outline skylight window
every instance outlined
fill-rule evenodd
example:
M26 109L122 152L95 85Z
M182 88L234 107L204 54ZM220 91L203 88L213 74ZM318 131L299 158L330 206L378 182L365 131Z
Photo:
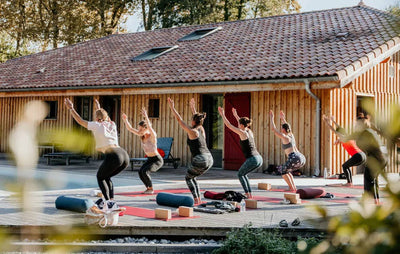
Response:
M193 40L197 40L209 35L222 29L222 27L211 27L213 28L208 28L196 30L189 34L179 39L178 41L184 41Z
M131 59L131 61L135 61L150 60L156 58L160 56L177 48L179 47L176 44L175 46L157 47L151 49Z

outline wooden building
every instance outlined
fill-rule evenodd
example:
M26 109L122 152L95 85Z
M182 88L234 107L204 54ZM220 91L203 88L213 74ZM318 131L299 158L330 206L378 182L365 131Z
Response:
M26 102L33 100L48 101L51 111L41 128L70 128L75 124L62 102L66 98L73 100L80 113L88 120L93 116L92 99L99 99L119 126L120 144L133 157L143 156L139 139L125 129L120 118L121 112L126 112L134 125L140 121L140 107L148 107L154 127L160 137L174 137L172 153L181 159L184 166L191 159L186 143L186 136L174 119L167 105L167 97L174 98L177 109L188 122L191 116L188 104L191 98L195 98L198 109L207 112L206 130L208 144L214 156L215 166L237 170L244 159L240 149L237 136L225 129L216 109L224 104L229 119L234 120L229 111L233 107L237 108L239 115L252 117L257 146L264 159L264 169L270 164L282 164L285 160L280 141L273 134L269 125L268 113L271 108L277 114L283 110L292 126L299 150L306 155L307 163L303 172L310 176L315 168L328 168L333 174L341 172L341 164L349 157L341 147L333 145L335 138L321 121L322 114L334 114L341 125L351 126L360 110L360 101L364 96L373 99L377 113L387 116L391 103L399 103L400 95L400 20L390 14L362 5L352 7L223 23L166 29L128 34L119 34L11 60L0 65L0 152L8 152L8 136ZM397 154L394 149L387 172L400 172L396 162Z

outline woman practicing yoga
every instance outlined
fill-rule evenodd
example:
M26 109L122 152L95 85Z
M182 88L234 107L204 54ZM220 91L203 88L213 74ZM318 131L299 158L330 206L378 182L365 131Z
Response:
M270 110L270 120L271 128L275 135L280 138L282 142L282 146L288 158L285 164L281 165L279 171L282 171L282 176L285 181L288 185L291 191L297 191L293 176L291 173L294 169L295 170L299 169L305 165L306 160L303 154L300 153L296 146L295 139L290 126L286 121L284 113L280 110L280 117L282 125L280 132L276 127L274 121L274 114L272 110Z
M134 129L129 122L126 113L122 115L125 125L128 130L136 135L140 136L141 140L142 147L147 157L147 161L143 164L139 171L139 176L146 188L143 194L153 194L154 192L152 183L150 175L150 172L155 172L160 169L163 165L163 158L159 153L157 149L157 135L153 128L149 119L145 108L142 108L141 113L144 117L144 121L139 122L138 129Z
M323 115L323 119L329 128L336 134L338 138L335 142L335 145L340 143L345 150L346 150L351 157L342 165L343 171L347 180L347 184L344 185L349 187L353 186L351 169L350 168L354 166L358 166L366 162L366 155L356 144L355 140L346 140L346 134L343 128L338 125L335 121L333 117L329 118L325 115ZM336 128L329 123L331 119Z
M129 157L125 150L118 146L118 138L116 124L110 120L106 111L100 107L100 103L96 100L94 101L95 109L95 117L96 121L89 121L83 120L80 116L74 109L73 104L69 99L65 99L65 104L72 116L78 124L93 132L96 143L96 150L103 153L106 156L102 164L101 164L97 173L97 179L99 187L103 195L106 204L104 204L103 199L99 199L96 203L100 209L106 208L111 209L117 209L118 207L114 200L114 187L111 178L119 173L129 165Z
M246 159L245 161L239 169L238 173L238 177L247 197L248 198L252 198L250 183L247 175L252 171L262 166L263 160L261 156L257 150L255 145L253 133L250 128L252 120L246 117L239 117L235 108L232 108L232 112L238 123L238 127L233 126L226 117L224 109L220 106L218 109L224 123L228 128L240 136L240 145L243 153Z
M383 151L381 142L376 132L372 129L368 118L361 118L356 121L355 128L355 132L349 136L349 139L354 139L358 147L365 153L367 157L364 170L364 191L374 197L375 204L379 204L379 189L378 178L379 174L383 171L387 164L387 160L385 152Z
M197 113L195 109L195 102L192 98L190 102L190 107L192 111L193 115L191 123L191 126L187 125L179 114L176 110L174 106L174 101L170 98L168 98L168 102L173 114L181 127L188 135L187 143L192 154L192 159L191 164L188 168L186 176L186 182L194 198L195 204L201 204L200 189L197 182L196 177L202 175L212 167L213 163L213 158L210 152L207 147L206 140L205 132L203 126L203 122L206 116L206 113Z

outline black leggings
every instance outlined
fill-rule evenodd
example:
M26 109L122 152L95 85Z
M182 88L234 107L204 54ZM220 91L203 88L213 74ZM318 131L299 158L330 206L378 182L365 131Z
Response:
M113 184L111 178L119 173L126 168L129 164L129 157L126 151L119 147L115 147L117 148L112 148L108 149L105 153L105 158L102 164L101 164L97 173L97 179L100 190L101 190L105 200L108 200L114 198L114 191Z
M386 166L386 160L381 158L378 159L372 156L368 156L366 166L365 164L364 173L364 192L368 193L374 197L374 199L379 199L379 187L378 178L379 174L383 171Z
M350 168L354 166L358 166L366 162L366 157L365 153L361 152L355 154L350 158L342 165L343 171L347 180L348 183L352 183L352 174Z
M156 155L158 156L148 157L147 161L143 164L139 171L139 176L142 181L147 188L152 187L152 183L150 175L150 172L155 172L163 166L163 159L160 155Z

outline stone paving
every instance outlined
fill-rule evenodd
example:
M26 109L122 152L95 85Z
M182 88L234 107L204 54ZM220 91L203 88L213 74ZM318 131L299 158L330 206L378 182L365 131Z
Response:
M289 223L299 216L302 222L298 227L307 228L321 228L324 224L316 224L312 219L318 219L319 215L310 208L313 204L320 205L326 208L329 216L344 214L349 211L351 202L357 202L364 191L360 188L343 188L326 186L326 184L344 183L346 180L332 179L294 177L298 188L311 187L324 187L327 192L338 194L337 199L317 199L307 200L299 205L292 205L262 201L258 202L259 209L249 209L243 213L232 213L219 215L195 212L197 218L165 221L126 215L119 218L119 226L124 227L187 228L225 228L240 227L249 223L257 227L278 227L279 220L286 219ZM60 195L67 195L79 197L97 199L90 196L90 191L96 189L96 172L100 161L94 161L88 164L84 163L74 163L70 166L58 165L47 166L44 162L39 163L37 171L44 175L53 183L52 190L30 192L32 200L28 210L22 211L20 199L7 189L0 190L0 197L2 204L0 211L0 225L7 226L38 225L43 226L77 224L83 224L83 214L55 209L54 200ZM228 190L243 191L237 178L237 171L228 171L220 169L212 169L198 178L201 189L222 192ZM174 169L170 167L165 167L152 174L154 189L170 189L187 188L184 180L185 168ZM253 189L253 195L272 198L283 199L283 192L258 190L256 185L260 182L272 183L273 188L285 188L286 184L281 177L256 172L248 175ZM113 179L116 193L142 191L144 187L138 177L137 171L131 171L129 167ZM117 195L115 197L119 205L154 209L159 207L154 200L156 195L133 197ZM80 180L84 179L85 183L79 182L84 186L92 186L85 188L66 189L60 184L60 190L54 190L58 181L57 177L67 178L71 179ZM0 160L0 171L15 170L15 167L5 160ZM363 180L362 175L356 175L353 179L355 185L361 186ZM392 174L391 178L399 180L399 174ZM175 208L162 207L170 209L175 212ZM346 195L353 196L345 199Z

